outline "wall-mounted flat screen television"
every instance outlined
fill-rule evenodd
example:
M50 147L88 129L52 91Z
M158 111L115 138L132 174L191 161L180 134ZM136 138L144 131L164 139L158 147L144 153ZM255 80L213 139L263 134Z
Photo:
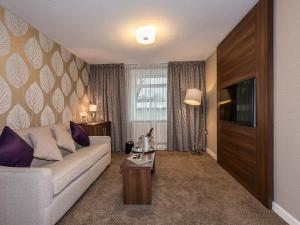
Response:
M238 124L243 125L256 127L256 82L255 78L246 80L242 81L228 87L221 89L220 98L221 101L219 102L220 108L220 120Z

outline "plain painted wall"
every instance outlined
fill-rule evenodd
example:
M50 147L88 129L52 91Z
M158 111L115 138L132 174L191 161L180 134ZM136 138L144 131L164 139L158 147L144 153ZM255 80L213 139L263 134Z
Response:
M205 73L206 83L206 96L207 118L207 128L208 132L207 137L207 148L217 154L217 55L215 51L206 61L206 69Z
M297 219L300 220L300 12L300 0L275 0L274 17L274 108L274 164L274 201Z

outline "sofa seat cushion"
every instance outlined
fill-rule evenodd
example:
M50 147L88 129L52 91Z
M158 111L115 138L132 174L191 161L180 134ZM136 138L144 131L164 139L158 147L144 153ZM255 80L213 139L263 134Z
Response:
M100 159L110 151L110 146L107 144L97 144L86 147L80 148L77 152L69 154L64 157L62 161L54 162L43 166L52 169L53 183L53 188L54 196L57 195L73 181L91 167Z

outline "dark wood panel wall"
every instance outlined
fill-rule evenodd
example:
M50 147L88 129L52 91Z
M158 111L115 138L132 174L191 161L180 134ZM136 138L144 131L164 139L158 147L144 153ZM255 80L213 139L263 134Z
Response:
M217 51L218 61L217 65L218 69L218 102L220 102L220 90L225 87L246 79L256 77L256 127L249 127L230 123L219 120L219 114L220 108L218 103L218 163L224 168L236 179L251 193L268 208L271 208L273 196L273 70L273 0L260 0L255 6L221 43L218 47Z

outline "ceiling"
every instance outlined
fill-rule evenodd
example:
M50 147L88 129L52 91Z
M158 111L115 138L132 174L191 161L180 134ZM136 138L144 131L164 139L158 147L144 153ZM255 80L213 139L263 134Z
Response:
M186 60L205 60L213 53L217 46L230 31L255 4L258 0L136 0L25 0L0 0L0 5L9 9L24 20L56 41L89 63L153 63ZM143 46L136 43L134 33L137 27L146 24L156 25L157 33L157 40L153 45Z

